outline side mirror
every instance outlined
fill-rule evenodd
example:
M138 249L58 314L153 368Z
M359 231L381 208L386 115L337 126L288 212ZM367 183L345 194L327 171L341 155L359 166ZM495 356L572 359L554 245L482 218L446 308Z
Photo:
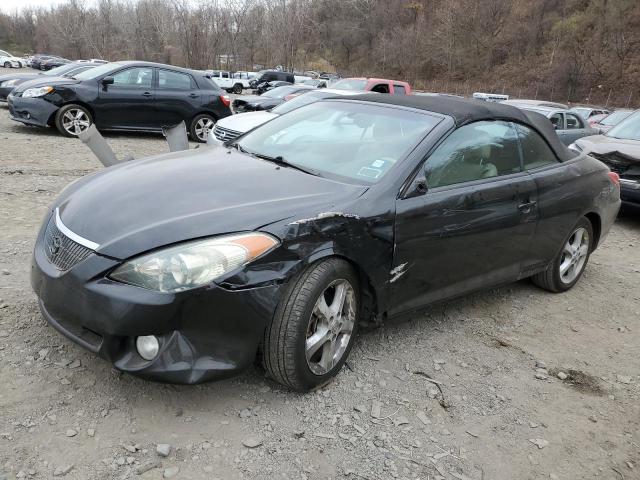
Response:
M426 178L423 172L417 175L414 179L411 184L407 189L405 193L403 198L411 198L421 196L427 193L428 189L428 186Z
M101 81L102 85L105 86L114 84L114 77L112 76L105 76Z

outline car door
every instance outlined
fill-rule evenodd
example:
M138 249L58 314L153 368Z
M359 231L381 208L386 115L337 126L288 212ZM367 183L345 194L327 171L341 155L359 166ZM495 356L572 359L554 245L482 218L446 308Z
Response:
M590 134L595 134L595 131L588 126L586 121L577 115L566 111L565 116L565 130L564 134L561 138L564 144L568 146L578 139Z
M426 160L422 169L426 183L426 194L397 199L396 208L394 266L390 279L394 313L412 309L433 302L519 278L523 261L527 257L537 218L535 184L529 175L522 170L520 149L513 124L500 121L482 121L460 127L448 136Z
M95 107L96 115L96 123L99 128L136 128L146 129L152 127L155 122L156 110L154 104L155 97L154 82L154 69L150 67L128 67L104 78L112 78L114 83L108 84L99 82L99 92Z
M156 98L155 107L156 113L154 126L159 127L175 125L184 120L188 129L190 121L200 108L202 102L201 93L193 77L187 73L168 69L158 68L157 73L158 82L156 92Z

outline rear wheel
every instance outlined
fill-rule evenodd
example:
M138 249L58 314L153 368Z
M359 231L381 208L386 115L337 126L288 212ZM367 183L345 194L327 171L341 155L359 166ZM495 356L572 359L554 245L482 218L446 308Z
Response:
M3 66L5 67L3 68L11 68L11 63L9 62L5 62Z
M55 125L61 134L68 137L76 137L82 132L89 128L89 127L93 122L90 112L85 108L79 105L74 104L70 104L64 106L57 111L55 118Z
M313 264L297 278L287 289L276 311L273 321L266 330L263 345L263 359L265 368L276 381L296 391L308 391L328 383L342 368L352 347L357 328L359 312L359 285L357 276L349 264L342 259L333 258Z
M214 126L216 122L215 118L208 114L200 114L195 117L192 122L189 131L192 140L202 143L205 143L209 134L211 130Z
M593 247L593 229L591 223L588 219L583 217L572 230L570 234L565 240L562 249L554 260L552 266L545 271L535 275L532 278L533 283L540 287L553 292L563 292L568 290L576 284L582 275L586 266Z
M240 84L235 84L233 88L233 93L236 94L241 94L243 89L242 85Z

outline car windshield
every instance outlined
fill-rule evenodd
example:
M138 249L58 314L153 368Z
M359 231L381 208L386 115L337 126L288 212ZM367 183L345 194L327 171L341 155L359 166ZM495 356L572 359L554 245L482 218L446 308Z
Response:
M601 125L610 126L614 126L631 115L632 111L617 111L610 114L604 118L599 122Z
M606 136L618 139L633 140L640 141L640 110L638 110L610 130L606 135Z
M330 86L333 88L345 90L354 90L358 91L365 90L366 85L367 81L363 79L346 79L336 82Z
M52 69L48 71L47 75L52 75L56 76L66 74L77 69L81 67L81 65L73 63L69 64L66 64Z
M587 108L576 107L571 109L571 110L579 115L584 118L588 118L588 117L592 110L593 109Z
M288 112L298 108L305 105L318 101L318 100L332 96L332 94L323 92L313 91L309 91L311 92L306 92L278 106L271 110L271 112L280 115Z
M89 80L97 78L110 72L120 67L122 65L107 63L80 73L74 76L78 80Z
M257 156L289 164L295 167L324 177L361 184L372 184L378 181L422 139L441 119L427 112L419 112L385 106L333 100L327 100L306 105L272 120L242 137L237 143L238 149Z
M285 96L298 90L296 87L288 86L280 86L282 87L277 87L270 90L262 94L263 97L272 98L284 98Z

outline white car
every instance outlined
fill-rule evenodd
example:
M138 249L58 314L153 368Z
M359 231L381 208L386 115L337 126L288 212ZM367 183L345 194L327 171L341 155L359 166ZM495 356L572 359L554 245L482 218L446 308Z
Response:
M278 116L303 106L326 98L340 96L348 96L372 93L367 92L340 90L323 88L325 89L314 90L295 96L293 99L287 101L268 111L256 111L237 114L226 117L218 121L212 130L212 134L209 134L207 143L211 145L222 145L259 126Z
M0 50L0 66L7 68L21 68L26 66L26 61L24 58L16 57L6 51Z

